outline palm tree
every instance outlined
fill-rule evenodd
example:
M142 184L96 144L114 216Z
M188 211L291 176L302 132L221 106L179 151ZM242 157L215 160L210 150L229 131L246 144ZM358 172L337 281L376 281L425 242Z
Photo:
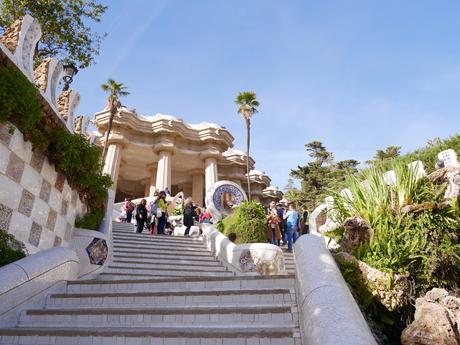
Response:
M239 92L234 102L238 105L238 111L243 117L245 119L247 132L246 141L247 139L246 162L246 167L248 191L248 199L251 200L250 180L249 171L249 163L250 141L250 129L251 119L254 114L258 112L257 108L260 104L256 98L256 92L251 92L246 91L244 92Z
M109 135L111 131L114 117L118 110L122 105L119 98L131 94L125 90L127 89L122 83L118 83L114 80L110 78L107 82L101 85L102 90L109 94L107 102L107 106L110 111L110 116L107 131L106 129L106 134L102 156L102 165L104 164L107 152Z

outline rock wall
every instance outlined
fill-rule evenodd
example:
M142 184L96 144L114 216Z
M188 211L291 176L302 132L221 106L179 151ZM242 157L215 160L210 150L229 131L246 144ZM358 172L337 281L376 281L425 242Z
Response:
M10 123L0 124L0 230L7 231L23 242L30 254L56 246L68 246L76 216L84 212L84 206L80 200L77 191L71 189L64 176L56 171L54 166L50 164L47 158L33 151L31 143L24 140L22 133Z

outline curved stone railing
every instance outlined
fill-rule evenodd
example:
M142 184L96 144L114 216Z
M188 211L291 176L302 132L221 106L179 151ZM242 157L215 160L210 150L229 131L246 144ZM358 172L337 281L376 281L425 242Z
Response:
M266 243L255 243L236 245L232 242L223 234L210 224L202 224L203 240L208 250L231 271L239 275L243 274L264 275L273 275L286 273L285 269L283 251L277 246Z
M24 304L42 306L46 293L60 282L76 279L78 275L80 262L76 253L71 249L63 247L55 247L32 255L0 268L0 326L10 326L16 324L20 312L23 308Z
M295 243L294 250L296 265L296 280L297 298L303 342L310 345L370 345L377 344L336 263L326 245L324 238L316 234L307 234L299 238Z

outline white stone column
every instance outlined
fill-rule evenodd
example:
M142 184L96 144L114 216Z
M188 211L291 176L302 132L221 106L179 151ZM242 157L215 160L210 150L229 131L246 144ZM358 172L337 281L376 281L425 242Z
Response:
M168 151L159 151L159 158L155 184L156 184L156 188L162 191L166 188L171 189L171 163L172 153Z
M203 206L204 198L204 179L203 172L201 171L196 171L198 172L193 172L191 173L192 177L192 198L194 202L201 206Z
M105 160L103 171L104 174L109 174L112 178L113 183L111 189L116 191L116 189L121 159L122 147L120 144L112 143L114 144L109 144Z
M156 183L157 169L156 164L155 166L151 168L151 172L150 181L149 187L148 196L153 196L155 192L156 188Z
M206 191L215 183L218 181L217 159L215 158L210 157L205 159L205 185Z

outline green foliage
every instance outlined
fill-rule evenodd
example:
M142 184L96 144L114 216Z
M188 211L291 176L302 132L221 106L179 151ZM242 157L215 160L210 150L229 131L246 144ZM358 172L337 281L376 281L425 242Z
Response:
M245 201L237 208L236 208L233 214L224 218L222 222L224 234L228 237L232 234L237 234L236 244L249 243L263 243L267 242L266 233L266 220L264 208L261 204L252 201L250 202Z
M362 184L356 176L350 177L347 184L353 195L352 199L340 194L335 194L337 220L341 221L350 216L361 217L368 221L374 231L373 237L369 246L355 253L359 259L380 270L407 275L414 281L416 289L412 298L432 287L443 287L457 290L460 286L458 279L460 272L460 213L456 200L452 200L450 204L446 204L443 199L445 186L435 185L426 178L417 179L413 171L403 162L393 162L392 168L397 172L397 185L385 185L382 176L384 170L379 166L368 169L363 173L369 185ZM417 212L406 211L413 205L421 205Z
M28 132L38 124L42 116L42 111L40 103L37 97L37 90L19 69L11 66L0 66L0 123L13 118L19 128L23 132Z
M0 66L0 123L10 121L19 128L26 140L31 140L34 150L38 150L46 154L57 170L63 173L66 177L70 186L79 191L80 195L89 208L88 223L94 224L96 220L102 220L104 207L107 196L107 189L113 184L109 175L101 175L100 150L93 146L82 136L71 133L60 124L53 124L45 119L38 99L36 89L22 73L16 67ZM91 225L92 229L98 226Z
M13 235L9 234L5 230L0 229L0 267L8 264L23 258L27 255L26 254L24 244L16 240Z
M293 189L286 193L286 198L300 206L312 210L319 204L323 202L325 197L329 195L336 190L340 190L345 187L346 177L357 172L356 168L359 163L354 160L348 160L340 161L335 163L331 152L327 151L321 142L316 141L305 144L306 149L313 161L303 166L298 166L297 169L291 170L291 176L301 181L301 190Z
M75 221L75 226L78 228L97 230L103 219L104 215L104 209L94 209L80 217L77 217Z
M183 212L182 208L175 208L172 213L172 216L179 216L183 215Z
M28 14L37 19L41 26L42 32L42 36L38 45L37 58L41 60L48 57L56 57L67 62L74 62L79 65L79 68L85 68L94 63L94 56L99 54L100 43L105 34L100 35L92 30L94 22L100 22L101 17L108 8L94 0L75 0L71 1L61 0L36 0L32 1L28 0L5 0L0 3L0 26L4 30L12 24L15 20L19 19Z
M392 159L396 157L400 156L400 152L401 148L400 146L389 146L384 150L378 149L375 155L373 160L366 161L366 163L371 164L377 164L383 161L391 160Z
M388 160L382 161L376 164L382 169L386 171L390 170L393 163L403 163L408 164L414 161L419 160L423 162L426 170L429 173L434 171L436 162L438 161L437 154L442 151L449 149L452 149L458 153L460 150L460 135L458 134L443 140L437 138L428 142L427 146L401 156L393 158L392 160Z
M77 188L87 202L91 210L95 208L100 208L104 206L103 202L107 197L107 190L112 184L110 176L106 175L100 175L101 166L100 159L100 150L89 144L87 140L83 137L69 132L63 128L59 128L55 132L48 147L49 157L51 161L55 163L57 170L61 171L67 178L70 186Z
M358 267L356 262L347 261L336 257L338 265L344 278L352 288L352 291L360 306L373 332L379 339L379 344L398 344L400 333L405 326L400 320L396 312L391 312L382 304L377 296L377 292L373 287L362 275Z
M249 111L253 113L253 114L258 112L257 108L260 104L256 97L256 93L254 92L244 91L246 92L239 92L235 100L236 105L237 103L238 109L238 113L244 114L245 111Z

